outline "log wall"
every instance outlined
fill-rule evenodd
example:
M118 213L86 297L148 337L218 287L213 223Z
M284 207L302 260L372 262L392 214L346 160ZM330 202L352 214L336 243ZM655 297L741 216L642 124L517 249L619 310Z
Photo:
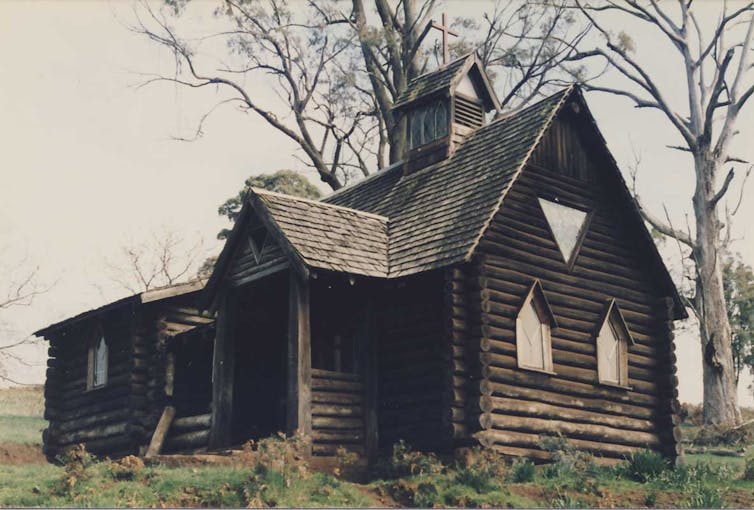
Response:
M149 442L165 406L171 403L172 396L166 393L166 346L172 336L198 328L213 328L213 320L199 315L191 306L197 297L198 292L142 305L135 301L100 313L47 334L50 343L47 376L45 387L45 417L50 422L44 438L45 455L52 459L70 446L81 443L92 453L116 457L143 452ZM91 340L98 327L102 328L108 344L108 383L102 388L87 390L88 351ZM197 407L208 408L210 401ZM203 394L199 398L209 398Z
M510 190L502 208L494 218L479 247L478 275L453 286L476 286L481 306L479 362L481 377L470 420L479 430L474 436L484 445L492 446L505 453L542 458L547 457L540 447L540 434L562 434L580 448L605 457L620 457L637 449L650 447L675 457L678 452L677 401L671 313L647 261L642 258L638 234L627 226L627 212L616 204L615 193L609 182L586 182L533 167L527 168ZM539 279L559 325L551 331L554 375L518 369L516 355L515 321L519 309L534 279ZM636 343L628 347L629 390L598 384L594 335L607 299L616 298ZM593 211L590 225L571 272L565 264L539 206L536 197L557 198L562 204Z
M401 438L416 448L429 449L450 449L452 424L448 392L450 350L447 342L443 291L445 280L443 272L431 272L420 276L407 278L385 290L381 307L380 330L377 341L378 373L378 416L379 446L383 451L391 448Z
M351 451L364 454L365 425L364 420L364 390L363 377L356 373L346 373L312 368L311 394L312 450L314 455L334 456L338 447L342 446Z
M48 338L50 342L47 375L45 386L45 417L50 423L44 435L44 450L47 457L52 460L70 446L83 443L89 451L96 454L125 455L137 452L134 437L141 431L131 420L131 408L139 400L132 395L132 374L138 363L132 356L132 329L131 316L133 308L127 305L119 309L105 313L102 318L96 318L75 323L67 328L49 334ZM107 341L109 362L107 383L104 387L87 390L88 349L100 323Z
M447 388L445 395L448 395L447 403L452 421L452 434L455 447L467 446L473 442L471 434L479 430L478 421L474 419L478 413L476 407L470 404L478 401L479 393L480 369L478 353L480 349L479 334L480 315L481 311L477 282L479 270L471 264L446 269L445 276L445 305L444 318L447 337L446 341L449 346L449 376L446 380Z

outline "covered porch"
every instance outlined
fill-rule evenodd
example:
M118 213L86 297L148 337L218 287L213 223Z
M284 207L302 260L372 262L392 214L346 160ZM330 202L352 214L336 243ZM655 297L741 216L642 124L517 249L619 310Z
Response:
M334 456L339 446L368 457L374 453L377 445L375 341L371 333L374 329L370 300L372 281L330 271L302 272L284 263L275 270L226 289L218 306L217 329L213 355L210 449L232 448L282 431L289 435L300 433L311 440L311 454L315 456Z

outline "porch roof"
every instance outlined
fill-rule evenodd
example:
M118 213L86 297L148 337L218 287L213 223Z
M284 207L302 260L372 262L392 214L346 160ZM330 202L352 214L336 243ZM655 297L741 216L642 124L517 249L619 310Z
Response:
M315 268L375 277L386 277L388 272L388 219L383 216L330 204L272 192L254 187L250 194L250 200L256 211L270 223L270 227L282 234L282 241L305 266Z

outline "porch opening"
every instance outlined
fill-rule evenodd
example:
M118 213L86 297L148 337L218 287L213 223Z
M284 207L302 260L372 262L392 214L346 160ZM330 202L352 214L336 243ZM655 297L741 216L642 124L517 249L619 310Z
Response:
M234 371L231 435L231 444L241 444L251 439L264 438L286 429L286 391L288 292L287 274L283 273L238 288L233 295L233 322L232 327Z

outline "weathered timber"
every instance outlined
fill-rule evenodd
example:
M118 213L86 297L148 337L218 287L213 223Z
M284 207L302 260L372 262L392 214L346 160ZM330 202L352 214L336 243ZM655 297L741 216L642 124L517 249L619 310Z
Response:
M288 369L287 392L287 421L286 425L289 435L298 431L310 438L312 432L311 393L313 388L311 360L310 324L309 307L309 282L303 279L294 271L289 271L289 308L288 331Z
M211 425L211 414L203 414L205 415L190 416L175 418L172 423L172 429L177 432L190 431L201 429L208 429Z
M145 456L148 458L159 454L169 430L175 414L175 409L171 406L166 406L154 432Z
M482 423L482 427L525 432L544 433L555 435L562 434L568 437L619 444L625 444L630 446L655 447L661 445L657 434L637 431L632 431L605 426L571 422L563 420L545 419L530 417L523 417L490 413L483 415L485 421L489 420L489 423Z
M200 430L188 432L176 435L171 435L166 442L166 447L172 450L189 449L195 449L207 446L210 434L210 430L206 429L204 430Z
M577 423L605 425L621 429L655 433L657 429L656 424L650 420L645 420L622 416L618 416L601 412L588 411L550 404L504 397L488 397L484 396L479 399L482 412L500 413L505 415L526 416L547 419L559 419L571 421Z

